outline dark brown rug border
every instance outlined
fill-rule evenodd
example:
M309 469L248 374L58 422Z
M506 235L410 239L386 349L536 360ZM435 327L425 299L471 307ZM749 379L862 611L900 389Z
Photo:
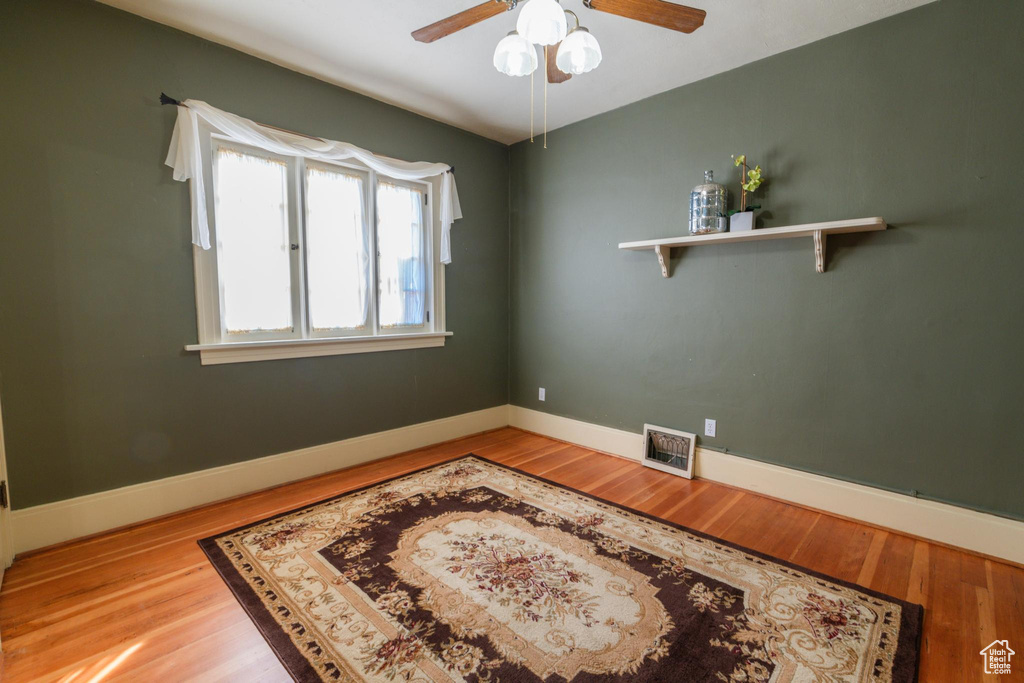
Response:
M368 489L418 474L427 470L471 457L496 465L500 464L472 453L466 453L364 485L282 512L197 540L198 544L226 585L270 646L275 655L293 679L300 682L321 680L320 676L284 631L278 627L275 619L255 592L215 541L221 538L284 517L361 492ZM267 630L267 624L273 626L272 630ZM535 476L523 472L527 476Z
M288 673L297 681L314 681L322 679L278 624L259 598L216 543L216 539L225 534L214 537L208 537L198 541L201 548L234 597L242 607Z
M893 663L893 678L899 680L917 681L918 677L924 606L897 598L855 583L843 580L773 556L609 500L471 452L431 464L356 488L201 539L198 543L226 584L292 677L299 681L319 678L317 673L287 635L280 629L261 601L216 543L219 538L381 485L408 477L464 459L474 458L618 509L731 548L752 556L769 561L831 583L853 589L876 598L887 600L901 606L901 620L898 640ZM257 617L267 619L276 626L272 633L268 633Z

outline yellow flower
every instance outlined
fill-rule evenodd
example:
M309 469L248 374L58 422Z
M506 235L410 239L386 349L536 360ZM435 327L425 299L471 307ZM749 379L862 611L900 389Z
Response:
M754 169L748 170L749 181L740 185L746 192L753 192L759 187L763 180L760 166L758 164Z

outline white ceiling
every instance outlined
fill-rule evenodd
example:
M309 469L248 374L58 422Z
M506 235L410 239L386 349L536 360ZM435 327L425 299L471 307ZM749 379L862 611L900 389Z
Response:
M409 32L477 4L479 0L128 0L100 0L105 3L401 107L508 144L529 136L529 78L514 79L498 73L491 64L494 45L514 26L518 11L505 13L428 45L413 41ZM548 128L554 129L662 92L932 1L928 0L693 0L692 4L707 11L706 25L687 35L584 8L581 0L562 0L563 7L575 11L601 44L604 60L596 70L549 88ZM536 82L539 130L542 81L539 69Z

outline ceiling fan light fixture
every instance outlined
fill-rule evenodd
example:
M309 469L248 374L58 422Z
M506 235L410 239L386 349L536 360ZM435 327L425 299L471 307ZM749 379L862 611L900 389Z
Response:
M556 0L528 0L520 11L516 27L519 34L531 43L538 45L554 45L565 39L567 32L567 23L563 9Z
M533 45L516 31L512 31L497 44L493 58L493 64L498 71L508 76L519 77L530 75L538 67L538 61L536 50Z
M602 53L599 43L585 27L577 27L571 31L559 46L556 57L556 66L565 73L577 75L591 71L601 63Z

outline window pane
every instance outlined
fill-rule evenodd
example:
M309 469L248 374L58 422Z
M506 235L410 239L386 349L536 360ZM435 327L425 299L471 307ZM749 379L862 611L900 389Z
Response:
M379 303L381 328L424 325L425 311L425 275L423 222L424 192L384 182L379 182L377 193L379 270Z
M368 237L364 217L364 185L361 177L329 169L307 168L307 263L310 321L315 332L339 329L360 329L366 327L369 295Z
M292 331L293 326L287 195L287 167L284 162L218 148L216 160L216 229L220 286L222 290L222 318L229 334L263 331Z

